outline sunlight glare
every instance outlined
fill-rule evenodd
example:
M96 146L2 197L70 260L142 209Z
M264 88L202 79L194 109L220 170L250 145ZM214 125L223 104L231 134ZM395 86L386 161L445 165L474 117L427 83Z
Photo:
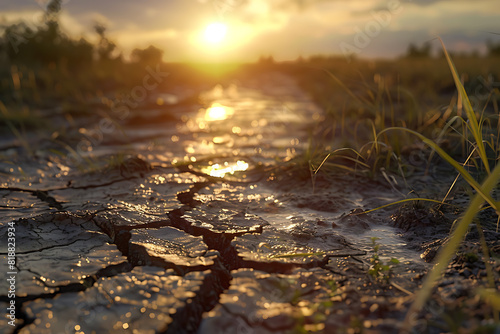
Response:
M223 23L217 22L211 24L207 26L205 30L204 37L207 42L213 43L217 43L221 42L225 38L227 31L227 26Z
M215 164L204 169L202 171L210 175L210 176L223 178L227 173L232 174L233 174L238 171L246 171L250 165L244 161L240 160L239 160L235 163L231 163L226 162L222 165L218 164Z
M229 108L217 103L214 103L211 107L206 110L205 116L205 120L208 121L215 121L224 120L228 118L232 113L232 110Z

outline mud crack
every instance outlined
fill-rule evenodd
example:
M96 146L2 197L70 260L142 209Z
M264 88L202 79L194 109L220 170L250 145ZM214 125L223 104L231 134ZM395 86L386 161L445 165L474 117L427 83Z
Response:
M22 329L35 321L37 319L28 317L23 307L25 303L38 299L53 299L61 294L84 291L93 286L100 278L107 277L112 277L122 273L129 272L132 270L132 266L126 262L123 263L111 265L99 270L94 274L86 277L81 282L55 286L51 286L51 288L56 288L57 291L50 293L31 295L16 298L16 313L18 318L22 320L22 324L18 326L14 329L13 334L20 333ZM0 301L7 302L10 300L7 296L0 296Z
M229 271L218 260L211 269L211 273L205 277L199 291L196 296L174 315L172 323L167 326L169 327L159 333L164 334L183 334L196 333L201 323L203 314L210 311L219 303L220 297L224 290L229 288L232 277Z
M62 204L57 201L56 199L49 195L48 190L37 190L27 189L16 187L2 187L0 190L7 190L13 192L25 192L30 193L42 201L48 204L49 207L54 208L60 211L64 211L63 210Z

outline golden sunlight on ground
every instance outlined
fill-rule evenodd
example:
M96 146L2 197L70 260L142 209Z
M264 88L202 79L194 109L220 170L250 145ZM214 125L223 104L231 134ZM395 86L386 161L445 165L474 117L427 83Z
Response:
M235 163L231 163L225 162L223 165L217 164L212 165L206 168L202 169L203 172L209 174L210 176L223 178L227 173L232 174L233 174L238 171L246 171L250 165L244 161L240 160L239 160Z
M226 120L234 114L234 109L226 106L224 106L218 103L213 103L209 108L205 109L200 109L200 113L197 118L196 122L199 129L207 129L208 123Z
M212 23L207 26L204 32L204 40L210 43L219 43L223 41L226 35L227 31L227 27L224 23L216 22L217 23Z
M226 119L233 114L233 110L218 103L214 103L211 107L206 110L205 116L205 120L208 121L213 121L224 120Z

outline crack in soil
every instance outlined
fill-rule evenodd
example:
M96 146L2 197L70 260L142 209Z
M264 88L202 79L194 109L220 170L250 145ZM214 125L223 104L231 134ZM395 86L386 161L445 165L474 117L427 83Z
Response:
M196 333L202 321L203 314L212 310L219 302L221 294L230 287L230 282L232 278L231 274L223 264L217 260L211 269L211 273L205 277L199 291L191 301L188 301L184 307L176 312L167 328L161 331L162 334L181 334Z
M305 263L294 263L275 261L244 260L231 243L235 237L247 234L260 234L264 231L262 226L246 231L230 233L215 232L203 227L196 226L182 217L185 211L191 210L201 203L194 199L196 194L202 189L222 180L190 170L179 169L180 172L188 172L205 178L210 181L197 182L187 191L178 193L177 198L183 206L172 210L168 214L168 219L136 225L118 226L109 221L103 222L96 221L97 213L109 211L109 209L103 209L78 217L87 221L91 221L103 232L108 235L121 253L127 257L127 262L107 267L100 270L95 274L87 277L81 282L58 286L45 286L59 290L53 293L27 296L20 299L18 306L18 313L24 321L22 325L16 328L14 333L19 333L21 329L37 319L30 319L22 310L23 303L39 298L46 298L51 299L62 293L84 291L93 286L100 277L111 277L124 272L129 272L136 266L145 265L138 259L148 258L151 265L174 270L177 274L184 276L189 272L211 270L205 277L199 291L179 310L172 316L172 322L159 333L196 333L203 318L203 314L212 310L219 302L221 294L230 287L232 278L231 271L243 268L250 268L268 273L289 274L296 268L326 268L330 258L363 255L367 252L357 250L355 254L350 253L328 254L321 259ZM197 237L201 236L208 249L218 251L218 255L214 259L212 264L207 265L183 266L149 254L144 246L130 243L133 230L156 228L174 227L192 236ZM49 190L28 190L20 188L3 188L12 191L27 191L60 210L62 210L61 204L47 194ZM115 183L136 178L132 177L97 185L74 187L70 186L66 188L79 189L86 189L105 186ZM46 247L46 249L70 245L80 239L69 244ZM39 250L20 253L25 254L39 251ZM6 298L0 297L0 301Z
M34 190L15 187L2 187L0 190L7 190L13 192L25 192L30 193L42 201L47 203L49 207L54 208L60 211L63 211L63 208L61 203L60 203L54 198L48 194L48 190Z
M57 289L55 292L34 295L30 295L23 297L16 297L16 312L17 318L22 319L22 324L18 326L14 329L13 334L17 334L25 327L34 322L37 318L30 318L23 309L24 303L38 299L53 299L61 294L84 291L91 287L102 277L112 277L122 273L129 272L134 268L128 263L123 261L123 263L111 265L100 269L95 274L88 276L80 282L76 283L72 283L65 285L53 286L49 286L40 280L45 286ZM9 302L10 298L6 296L0 296L0 301Z
M60 244L44 247L33 250L21 252L17 252L16 254L20 254L23 255L37 253L45 250L63 247L66 247L76 243L80 241L88 241L88 238L79 238L81 239L76 239L69 243L65 244ZM0 253L0 255L6 255L9 253Z

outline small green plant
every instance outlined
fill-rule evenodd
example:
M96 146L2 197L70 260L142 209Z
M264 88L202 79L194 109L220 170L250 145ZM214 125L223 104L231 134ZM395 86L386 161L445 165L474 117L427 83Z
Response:
M472 252L468 252L463 255L465 259L466 262L471 263L477 262L479 259L478 255L476 253Z
M333 308L334 303L333 299L339 294L337 282L333 280L326 280L327 290L327 297L323 301L306 303L303 307L298 309L296 320L297 322L294 328L294 333L304 333L319 332L324 330L327 318ZM303 296L301 290L296 290L292 298L291 303L293 305L298 305L301 301Z
M375 237L371 237L371 242L373 249L373 254L370 260L371 267L368 271L368 274L377 280L381 280L387 282L389 281L393 273L392 268L400 262L395 258L391 258L386 264L380 257L379 252L380 244L376 243L379 238Z

